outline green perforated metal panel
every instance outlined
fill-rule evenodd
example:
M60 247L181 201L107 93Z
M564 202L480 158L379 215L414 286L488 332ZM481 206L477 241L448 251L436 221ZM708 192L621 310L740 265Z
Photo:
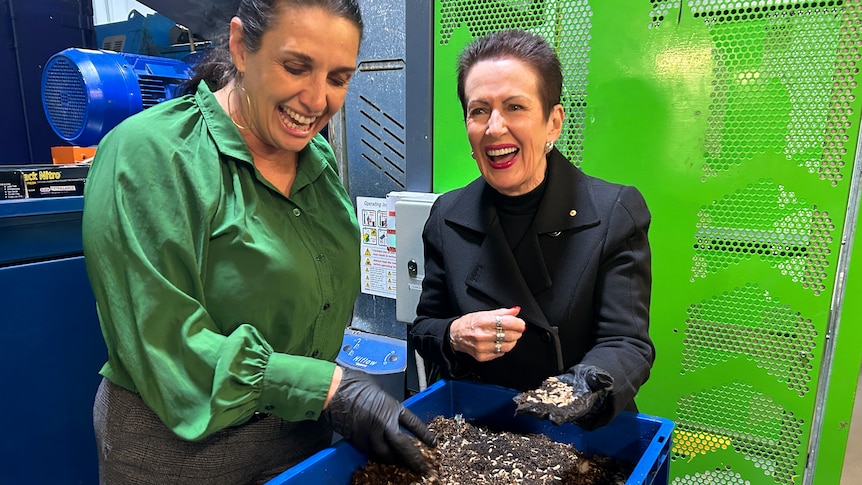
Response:
M654 282L651 331L657 347L657 360L650 380L637 397L641 410L676 420L670 478L672 485L839 483L862 350L861 308L844 289L858 287L862 273L859 245L854 245L860 167L855 162L860 121L859 80L862 43L862 7L858 1L601 0L437 0L435 4L434 97L434 192L462 186L478 176L466 137L455 87L454 65L460 48L478 35L506 28L524 28L544 36L556 49L564 65L564 132L556 146L587 173L640 188L651 209Z

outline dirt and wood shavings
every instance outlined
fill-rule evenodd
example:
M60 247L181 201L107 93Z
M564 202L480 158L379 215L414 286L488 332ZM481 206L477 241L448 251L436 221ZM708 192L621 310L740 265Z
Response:
M437 435L438 447L429 448L416 441L432 466L432 472L422 476L402 467L371 462L354 472L350 485L401 485L426 484L449 485L507 485L512 484L535 485L624 485L634 466L607 456L588 457L568 444L555 442L543 434L519 434L507 431L499 432L471 424L461 417L447 418L438 415L428 425Z
M571 385L565 383L553 377L544 380L539 388L518 394L514 397L514 401L517 405L517 412L525 412L543 419L547 419L556 424L560 424L571 421L576 416L580 416L588 405L583 398L573 394Z

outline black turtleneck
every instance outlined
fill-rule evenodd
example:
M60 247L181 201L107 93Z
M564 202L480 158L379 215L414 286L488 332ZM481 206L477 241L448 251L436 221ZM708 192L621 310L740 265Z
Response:
M494 191L494 203L500 218L500 222L510 247L514 251L523 238L527 231L532 226L535 215L542 201L547 183L547 176L537 187L525 194L514 196L508 196Z
M547 172L546 176L540 184L528 193L516 196L507 196L494 191L494 201L499 217L502 229L522 274L533 292L541 291L540 286L543 262L540 267L536 264L543 260L543 255L534 253L541 252L534 241L523 244L529 234L536 235L535 218L543 198L547 184Z

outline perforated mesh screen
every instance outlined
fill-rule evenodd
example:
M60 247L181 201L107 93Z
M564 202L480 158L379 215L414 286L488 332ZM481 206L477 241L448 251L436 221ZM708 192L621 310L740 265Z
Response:
M679 416L677 420L672 452L674 459L683 459L731 446L741 454L756 467L779 483L792 483L798 463L797 450L801 444L803 422L771 398L760 393L750 383L734 382L727 385L680 397L679 402Z
M670 9L678 9L680 6L680 2L676 0L650 0L652 4L652 8L649 14L651 18L647 28L659 27L672 10Z
M851 6L845 7L842 1L746 3L709 0L689 1L693 15L708 24L714 43L715 77L703 169L705 176L713 176L736 165L745 163L768 151L779 151L790 160L834 184L843 179L846 171L842 156L846 154L853 96L850 90L855 87L859 54L857 11Z
M811 391L809 384L812 378L813 367L810 362L816 345L817 332L809 319L796 312L788 305L782 304L756 285L750 283L744 287L689 307L686 325L682 364L683 372L697 371L740 356L752 360L757 367L761 368L801 396Z
M693 272L693 278L706 276L746 259L757 258L764 260L786 277L817 294L825 290L827 281L827 257L835 228L828 214L799 200L784 187L768 179L755 183L700 210L698 216Z
M743 478L740 474L726 469L718 468L714 470L706 470L702 472L675 478L670 483L673 485L751 485L752 482Z
M497 1L477 0L443 0L440 4L440 12L443 19L440 27L441 43L448 43L455 28L465 24L474 38L488 33L509 28L529 29L541 25L544 21L545 2L541 0L501 0Z

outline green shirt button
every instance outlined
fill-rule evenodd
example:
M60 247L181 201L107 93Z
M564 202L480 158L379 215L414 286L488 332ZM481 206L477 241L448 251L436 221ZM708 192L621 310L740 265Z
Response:
M312 411L307 411L306 413L306 417L309 418L313 418L315 415L316 414Z
M297 208L294 208L293 210L293 214L296 216L300 216L301 215L301 211Z
M322 254L320 254L316 256L316 260L319 261L323 261L325 260L325 256Z
M263 408L267 411L269 411L275 408L274 407L273 405L267 405Z

